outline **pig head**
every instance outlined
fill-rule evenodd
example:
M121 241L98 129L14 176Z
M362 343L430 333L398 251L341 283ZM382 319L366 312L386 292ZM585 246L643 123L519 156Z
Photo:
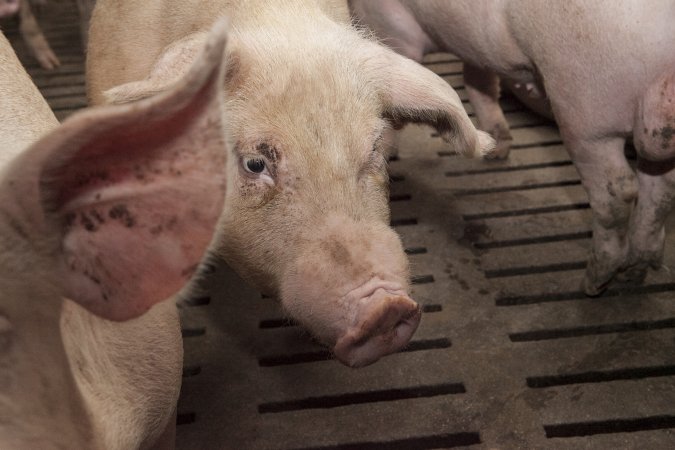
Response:
M163 94L127 105L102 107L78 113L60 126L12 51L6 39L0 33L0 140L3 153L0 175L0 448L130 449L165 444L171 449L175 408L181 380L182 352L178 314L172 298L190 279L213 237L224 199L226 151L220 90L223 78L224 25L219 23L189 72Z
M228 161L228 191L218 253L242 276L264 292L279 297L286 311L332 349L339 360L350 366L364 366L405 346L420 321L419 307L409 295L408 263L398 236L389 226L388 179L382 134L395 123L420 122L434 126L461 153L478 156L488 150L493 140L474 129L455 92L438 76L361 35L349 23L337 21L316 2L279 2L259 8L233 12L225 88L229 130L235 156ZM160 89L177 73L201 37L197 32L169 44L147 79L119 86L107 92L108 99L119 103ZM91 32L90 55L103 55L95 50L106 1L98 3ZM100 79L92 81L96 87L104 84Z

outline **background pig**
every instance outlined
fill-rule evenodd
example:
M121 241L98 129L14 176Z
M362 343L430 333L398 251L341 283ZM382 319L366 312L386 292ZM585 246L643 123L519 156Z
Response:
M642 282L648 267L659 268L662 261L665 219L671 209L674 194L675 122L675 26L675 3L670 0L628 0L618 3L607 0L592 1L544 2L533 0L470 0L437 1L379 0L371 1L351 0L352 9L362 23L373 27L379 36L399 51L418 60L424 53L435 49L453 52L465 61L468 92L483 129L503 129L503 115L497 101L497 73L524 84L533 83L540 93L546 92L566 146L586 188L594 214L592 251L584 282L585 291L591 296L600 293L615 276L625 280ZM624 141L632 132L638 153L637 171L630 167L623 154Z
M19 30L24 41L32 54L43 68L48 69L53 69L60 65L60 61L51 48L40 27L32 11L29 0L19 0L20 4L19 13Z
M366 38L350 26L346 2L264 1L232 2L187 0L134 2L99 0L92 19L87 70L88 93L93 103L129 101L161 90L184 70L201 42L204 30L219 16L227 15L232 27L227 56L229 63L224 91L228 97L226 107L236 156L229 161L230 177L219 253L243 277L268 294L279 296L286 311L332 348L340 361L351 366L363 366L405 346L419 322L419 307L408 295L408 264L398 237L389 226L388 179L381 137L392 122L418 121L433 125L460 152L470 155L481 154L492 144L490 138L476 131L465 113L455 92L436 75Z
M93 10L95 6L96 0L76 0L77 5L80 17L80 26L83 48L85 51L88 44L88 37L89 27Z
M0 18L11 16L17 13L19 9L20 5L20 0L0 0Z
M52 49L42 31L32 10L30 1L26 0L0 0L0 19L6 17L12 16L18 12L20 24L19 29L22 37L30 51L42 67L46 69L53 69L60 66L60 61ZM83 48L87 47L88 30L92 12L95 5L95 0L77 0L77 4L80 16L80 24ZM35 2L38 6L45 3L46 0L39 2Z
M210 241L224 202L226 152L222 126L221 95L225 31L221 22L189 73L163 94L134 104L90 110L76 115L60 126L3 37L0 33L0 141L2 145L0 181L0 448L23 449L49 448L98 449L172 448L176 403L181 380L182 346L177 311L171 296L190 278Z

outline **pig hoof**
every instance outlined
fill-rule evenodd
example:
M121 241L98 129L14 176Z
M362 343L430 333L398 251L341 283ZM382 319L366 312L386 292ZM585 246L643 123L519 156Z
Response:
M485 159L492 160L503 160L508 158L510 152L511 140L507 141L498 141L494 150L485 156Z
M495 139L496 145L494 150L485 156L485 159L500 160L508 158L512 141L512 137L508 128L508 126L500 125L496 125L489 134Z
M619 283L635 286L643 284L646 278L648 270L647 266L643 264L639 264L628 268L616 274L616 279Z
M40 52L37 56L38 61L41 66L42 67L48 70L52 70L59 66L60 66L60 62L57 56L50 49L43 52Z
M609 280L603 283L598 283L594 280L590 279L588 276L584 278L583 286L583 290L586 295L590 297L597 297L601 295L606 289L609 284Z
M375 301L371 301L359 314L356 325L350 328L337 342L334 349L335 356L344 364L350 367L362 367L374 363L383 356L396 352L405 346L416 329L420 320L420 308L416 303L407 297L399 296L393 297L387 296Z

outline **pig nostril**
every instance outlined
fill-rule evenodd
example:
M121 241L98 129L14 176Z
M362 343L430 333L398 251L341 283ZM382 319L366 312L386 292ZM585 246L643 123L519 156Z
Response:
M400 331L411 326L411 321L408 319L403 319L396 323L396 324L394 328L396 331Z

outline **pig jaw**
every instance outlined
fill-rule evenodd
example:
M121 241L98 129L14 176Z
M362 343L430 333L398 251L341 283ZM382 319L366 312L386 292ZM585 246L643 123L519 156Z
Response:
M305 243L285 276L281 279L281 302L286 311L296 320L306 325L319 340L331 347L338 360L349 367L361 367L375 362L381 357L399 350L405 346L416 329L420 319L419 306L407 295L408 281L407 261L398 236L387 226L378 222L366 223L332 217L318 231L315 238Z

